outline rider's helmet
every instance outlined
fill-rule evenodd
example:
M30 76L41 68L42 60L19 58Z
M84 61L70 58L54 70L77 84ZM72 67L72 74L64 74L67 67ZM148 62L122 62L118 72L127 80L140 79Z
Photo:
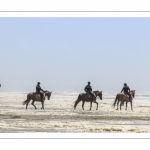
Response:
M89 85L91 82L88 82Z
M36 83L39 85L40 83L41 82Z
M126 82L125 84L124 82L124 86L127 86Z

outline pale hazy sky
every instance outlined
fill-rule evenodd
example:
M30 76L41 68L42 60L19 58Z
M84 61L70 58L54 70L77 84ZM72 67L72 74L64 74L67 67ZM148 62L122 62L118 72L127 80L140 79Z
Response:
M25 92L35 91L35 86L39 80L41 83L41 87L45 90L60 92L68 91L71 92L83 92L84 88L88 81L90 81L94 91L95 90L112 91L116 91L120 92L125 82L130 86L130 88L141 92L150 91L150 18L0 18L0 82L2 85L0 91Z

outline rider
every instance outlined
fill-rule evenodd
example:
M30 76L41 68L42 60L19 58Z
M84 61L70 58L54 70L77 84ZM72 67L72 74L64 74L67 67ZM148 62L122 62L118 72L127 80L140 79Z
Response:
M92 86L91 88L90 83L89 81L87 86L86 84L84 91L85 89L85 92L91 96L91 100L93 100L94 94L92 92Z
M40 84L40 82L38 82L36 87L36 91L39 95L40 93L41 101L43 101L43 93L41 91L45 92L43 91L45 90L41 89Z
M129 95L129 101L131 97L129 85L128 87L126 83L124 83L124 86L121 92L125 91L123 92L128 95Z

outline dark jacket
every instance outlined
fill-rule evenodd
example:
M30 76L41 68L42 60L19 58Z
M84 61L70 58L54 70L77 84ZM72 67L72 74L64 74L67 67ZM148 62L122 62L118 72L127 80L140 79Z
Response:
M128 86L124 86L121 92L125 91L123 92L125 93L129 93L130 92L130 88Z
M87 85L84 90L86 91L84 92L91 93L92 91L92 87L89 85Z
M36 92L39 93L41 92L39 91L43 91L44 92L43 88L42 90L39 84L38 86L37 84L36 88Z

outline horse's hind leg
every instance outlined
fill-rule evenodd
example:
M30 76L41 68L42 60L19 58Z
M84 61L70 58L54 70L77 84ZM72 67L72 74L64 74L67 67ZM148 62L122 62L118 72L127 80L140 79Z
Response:
M31 101L33 102L31 103L35 108L36 110L36 106L34 104L35 101Z
M82 101L82 108L84 111L84 105L85 101Z
M27 110L28 106L29 102L27 102L26 107Z
M120 109L121 111L122 102L120 104Z
M26 102L27 100L26 106L26 110L31 99L27 99Z
M30 101L28 101L26 105L26 110L27 108Z
M115 110L118 110L119 100L117 103L117 109Z

